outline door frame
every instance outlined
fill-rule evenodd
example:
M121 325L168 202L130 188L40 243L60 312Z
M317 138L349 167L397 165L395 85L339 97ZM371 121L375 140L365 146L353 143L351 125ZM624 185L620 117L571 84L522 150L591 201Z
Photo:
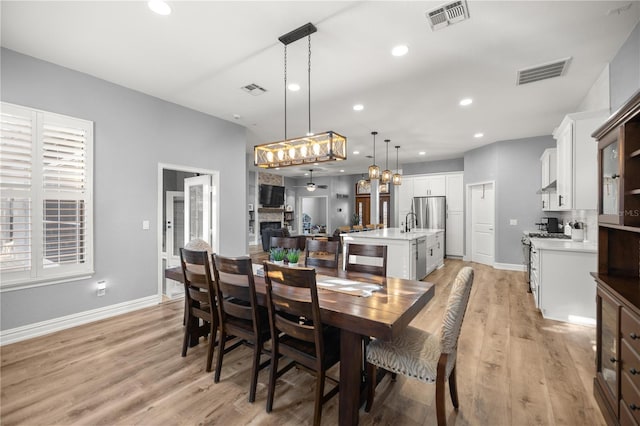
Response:
M168 201L177 198L182 198L184 203L184 192L176 191L166 191L166 202L164 207L167 219L167 221L169 217L168 213L170 204L173 206L173 202ZM165 258L167 261L167 266L177 266L180 264L178 259L177 263L178 264L174 265L169 261L172 256L171 250L169 248L170 246L169 241L170 239L173 246L173 232L166 231L166 244L164 254ZM173 212L171 228L175 230L175 213L171 207L171 211ZM167 224L165 222L165 229Z
M163 266L162 236L164 227L163 218L163 212L165 207L163 201L163 169L194 173L207 174L212 176L212 185L216 186L218 200L212 206L212 212L214 216L212 223L212 228L216 236L214 243L215 247L212 247L215 253L219 251L219 219L220 213L219 192L219 171L169 163L158 163L157 176L157 217L156 221L157 251L157 269L158 273L157 286L157 295L161 298L163 294L164 271Z
M472 257L472 234L473 236L472 227L472 216L473 208L471 187L490 184L493 185L494 195L494 203L493 207L494 213L493 254L493 262L492 267L495 267L496 257L497 225L496 227L497 218L496 214L497 210L496 208L498 196L496 181L494 180L489 180L485 181L481 181L465 184L465 198L466 202L465 215L465 235L464 239L465 243L463 261L471 261Z
M326 231L329 236L333 231L330 231L331 227L331 219L329 215L329 195L315 195L311 196L305 195L300 195L297 202L299 207L298 210L300 212L298 216L298 220L296 221L298 229L298 233L301 235L304 233L302 221L303 211L303 198L324 198L325 200L326 227Z

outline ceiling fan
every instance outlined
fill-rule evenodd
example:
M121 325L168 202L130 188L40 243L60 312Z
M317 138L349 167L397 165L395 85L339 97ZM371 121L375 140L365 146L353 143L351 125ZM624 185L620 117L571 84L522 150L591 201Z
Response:
M297 188L299 187L302 188L306 188L308 191L312 192L316 190L318 188L322 189L326 189L329 187L326 185L318 185L313 182L313 178L312 174L313 170L311 169L309 170L310 174L310 179L309 177L310 182L309 182L304 186L293 186Z

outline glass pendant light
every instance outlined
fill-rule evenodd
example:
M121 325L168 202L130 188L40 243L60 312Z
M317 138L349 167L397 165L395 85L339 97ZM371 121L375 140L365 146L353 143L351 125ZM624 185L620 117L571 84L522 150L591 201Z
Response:
M373 136L373 163L368 169L369 179L372 180L376 180L380 178L380 169L375 163L375 138L378 133L377 131L372 131L371 133Z
M386 147L386 155L385 170L381 172L380 183L385 184L391 181L392 173L392 172L388 167L388 150L390 139L385 139Z
M398 161L398 151L400 147L401 146L395 146L397 152L396 159L396 173L393 174L392 179L393 185L397 185L395 186L401 185L402 181L402 177L400 173L399 174Z

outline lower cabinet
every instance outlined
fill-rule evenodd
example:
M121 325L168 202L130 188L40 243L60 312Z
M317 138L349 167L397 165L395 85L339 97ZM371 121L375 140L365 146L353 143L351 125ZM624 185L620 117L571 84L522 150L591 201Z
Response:
M598 321L597 328L596 376L594 380L594 394L601 408L604 416L608 424L633 425L640 425L640 316L636 309L625 305L622 299L598 283L597 300Z
M436 269L444 265L444 232L440 231L433 235L427 236L427 275Z

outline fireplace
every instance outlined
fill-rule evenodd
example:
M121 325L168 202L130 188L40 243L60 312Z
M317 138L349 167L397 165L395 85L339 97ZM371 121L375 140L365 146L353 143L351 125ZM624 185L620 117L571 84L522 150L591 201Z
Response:
M280 221L274 221L268 222L270 221L266 221L264 222L260 222L260 232L261 236L263 232L266 229L280 229L282 225Z

